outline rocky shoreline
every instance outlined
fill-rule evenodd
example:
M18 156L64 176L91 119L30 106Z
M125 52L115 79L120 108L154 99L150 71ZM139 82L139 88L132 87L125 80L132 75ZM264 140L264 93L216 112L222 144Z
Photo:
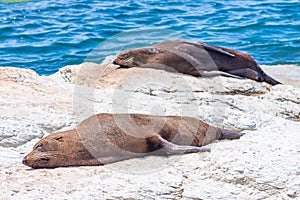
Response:
M103 64L87 63L64 67L51 76L40 76L31 70L6 67L0 68L0 150L0 161L1 199L36 199L61 199L65 198L80 199L86 197L90 199L151 199L162 198L185 199L300 199L300 156L299 147L300 135L300 71L299 66L264 66L264 70L286 84L271 86L265 83L221 77L209 78L200 78L151 69L117 69L108 58ZM88 116L99 112L118 113L143 113L157 115L176 115L196 117L214 125L244 132L245 134L240 140L217 142L211 145L212 149L211 153L197 153L166 158L149 156L145 158L133 159L104 166L32 170L21 164L22 158L40 138L52 132L73 127Z

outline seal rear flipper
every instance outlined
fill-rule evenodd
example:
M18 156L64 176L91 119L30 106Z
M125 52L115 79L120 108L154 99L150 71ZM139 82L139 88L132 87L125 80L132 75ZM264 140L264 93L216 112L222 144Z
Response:
M188 146L177 145L170 142L166 140L160 136L157 136L158 142L161 144L158 146L162 146L162 149L166 151L167 153L172 154L183 154L187 153L204 152L210 152L210 148L206 147Z
M221 134L221 138L219 139L239 139L242 135L243 137L244 133L240 133L231 131L229 130L223 129Z
M265 73L263 73L263 75L264 81L272 85L282 84L282 83L276 80L270 76Z
M252 69L248 68L239 68L241 69L236 69L228 71L226 72L228 73L239 76L245 77L253 80L262 82L263 80L263 79L260 73Z
M262 82L264 81L272 85L281 84L281 83L268 75L262 71L261 73L249 68L239 68L241 69L236 69L228 71L227 72L231 74L244 77L257 81Z

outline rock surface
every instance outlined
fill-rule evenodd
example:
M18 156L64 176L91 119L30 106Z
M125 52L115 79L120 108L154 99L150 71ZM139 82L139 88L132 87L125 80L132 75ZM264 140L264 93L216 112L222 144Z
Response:
M64 67L52 76L39 76L31 70L5 67L0 69L0 199L84 199L148 199L166 198L175 199L300 199L300 98L299 77L291 75L300 68L292 66L265 67L266 71L282 82L288 84L273 86L248 80L241 80L222 77L208 78L196 78L191 76L150 69L119 69L111 64L103 65L84 63L85 64ZM157 157L153 156L128 160L104 166L92 167L80 167L32 170L21 164L24 154L30 152L35 142L45 135L58 130L71 128L90 115L101 112L120 113L143 113L161 115L182 115L196 117L214 125L244 132L246 134L239 140L218 142L211 144L212 149L211 153L197 153L166 157Z

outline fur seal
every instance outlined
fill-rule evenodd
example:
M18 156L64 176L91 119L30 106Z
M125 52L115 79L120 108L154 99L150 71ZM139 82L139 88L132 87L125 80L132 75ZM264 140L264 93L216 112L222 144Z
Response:
M264 72L250 55L246 53L218 46L214 46L199 42L177 41L165 41L148 47L126 50L117 55L117 56L113 63L122 67L139 67L163 69L169 71L173 71L192 75L198 77L207 77L220 75L237 78L243 77L244 78L248 78L260 82L264 81L272 85L281 84L279 82L268 75Z
M24 157L23 164L33 168L49 168L73 166L91 166L102 165L135 157L145 156L151 153L157 155L179 154L206 151L211 150L203 146L219 139L239 139L243 134L211 126L200 120L190 117L168 116L155 116L139 114L110 114L102 113L90 117L83 121L74 129L66 131L53 133L37 142L30 153Z

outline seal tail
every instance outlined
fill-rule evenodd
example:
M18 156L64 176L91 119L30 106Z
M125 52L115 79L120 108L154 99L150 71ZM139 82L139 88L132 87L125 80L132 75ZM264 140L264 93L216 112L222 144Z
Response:
M161 144L161 145L166 152L172 154L183 154L187 153L204 152L210 152L210 148L206 147L188 146L183 146L174 144L166 140L160 136L158 136L158 139Z

